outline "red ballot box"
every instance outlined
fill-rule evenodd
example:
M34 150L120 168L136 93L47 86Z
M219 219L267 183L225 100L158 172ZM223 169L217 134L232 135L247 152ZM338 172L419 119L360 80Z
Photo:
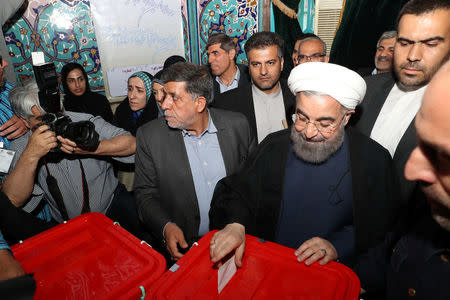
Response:
M164 258L147 244L139 240L127 231L102 214L96 213L88 213L48 230L12 247L13 254L27 273L33 273L36 281L36 291L34 299L140 299L148 290L150 285L164 273L166 266Z
M317 263L307 267L304 263L299 263L294 255L294 250L277 244L260 240L252 236L247 235L246 246L242 268L238 269L236 273L218 295L218 271L210 261L209 246L213 231L203 237L191 250L157 281L150 288L151 299L279 299L358 299L360 288L360 284L356 274L344 265L334 262L321 266Z

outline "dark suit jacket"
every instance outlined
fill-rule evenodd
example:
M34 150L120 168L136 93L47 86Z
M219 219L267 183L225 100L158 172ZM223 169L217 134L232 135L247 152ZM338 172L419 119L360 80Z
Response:
M358 68L356 71L360 76L365 77L367 76L371 76L374 69L374 67L364 67L362 68Z
M361 285L368 293L367 299L402 299L411 298L408 294L408 290L412 288L417 292L415 299L450 299L450 291L448 287L448 281L450 274L450 267L448 261L450 254L450 232L438 225L431 215L429 204L424 197L415 201L416 206L408 212L415 218L404 228L400 227L386 235L384 242L371 249L366 253L360 256L354 269L361 281Z
M275 238L283 194L285 170L290 146L290 129L271 134L259 145L245 166L242 172L225 178L218 182L211 204L210 214L210 229L223 228L226 224L237 222L245 225L247 233L271 241ZM394 200L397 194L396 185L396 180L389 153L377 143L355 130L347 129L349 152L350 169L352 180L353 206L353 218L355 229L355 242L357 253L362 252L382 241L386 232L390 229L397 213ZM321 223L327 220L316 220Z
M257 130L252 91L252 84L244 85L243 86L218 95L214 100L213 107L243 113L248 119L252 132L257 140ZM287 80L280 78L280 81L282 92L285 109L286 120L289 126L292 124L292 115L294 112L296 102L296 98L289 89L287 85Z
M250 77L249 73L248 68L246 65L240 64L236 64L236 65L239 69L240 73L240 77L238 83L238 88L241 87L241 88L245 86L250 84ZM219 84L216 80L215 76L213 75L212 74L213 79L214 89L214 96L215 98L220 95L220 88Z
M360 131L367 136L370 136L372 130L386 99L395 83L392 73L385 73L383 74L370 76L364 78L367 85L367 91L364 99L360 106L358 107L353 124ZM407 181L404 175L404 167L411 153L417 144L416 133L413 120L407 129L400 141L393 158L394 165L399 179L401 203L406 205L406 204L412 196L416 187L416 183L414 182Z
M135 162L135 172L134 193L136 197L139 215L145 226L158 241L164 241L163 228L169 221L177 224L182 230L188 243L192 244L198 237L200 218L198 203L188 158L181 130L169 128L164 118L159 118L139 127L137 134L137 148ZM257 143L250 134L249 124L243 115L232 112L210 109L210 115L218 131L217 135L225 166L227 176L236 173Z

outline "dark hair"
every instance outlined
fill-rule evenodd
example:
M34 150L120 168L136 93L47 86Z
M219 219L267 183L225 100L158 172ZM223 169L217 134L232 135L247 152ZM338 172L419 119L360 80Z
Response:
M404 15L409 14L418 16L421 15L432 12L439 9L450 9L450 0L411 0L404 5L399 14L397 20L397 25L400 20Z
M157 79L161 80L162 72L163 74L163 69L159 70L153 77L153 79Z
M236 45L233 39L224 33L213 33L213 34L209 36L208 41L206 45L206 51L211 46L215 44L220 44L220 48L228 52L231 50L236 49Z
M278 47L278 55L280 58L283 56L284 48L284 41L280 35L276 33L267 31L262 31L254 34L248 39L244 46L247 57L250 50L255 49L260 49L275 45Z
M181 56L177 55L173 55L169 57L165 60L163 67L163 69L165 69L178 62L186 62L185 58Z
M61 79L65 95L72 95L67 83L67 77L70 72L76 69L79 69L82 73L85 80L86 85L86 89L85 93L90 91L90 87L88 77L84 67L77 63L69 63L65 65L64 65L61 71Z
M211 75L206 67L190 63L184 62L179 62L175 64L164 70L161 80L165 83L172 81L177 82L186 82L185 88L186 92L190 94L193 100L198 97L201 96L205 97L208 106L213 102L213 83Z

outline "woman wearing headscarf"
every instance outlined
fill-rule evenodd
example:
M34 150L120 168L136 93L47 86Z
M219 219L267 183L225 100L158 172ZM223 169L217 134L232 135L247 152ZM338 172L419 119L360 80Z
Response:
M61 73L63 89L65 94L64 99L64 108L68 111L81 112L90 114L101 117L108 122L113 122L113 116L110 104L107 98L103 95L91 91L86 71L84 69L79 63L67 63L62 69Z
M112 122L113 118L111 107L107 98L101 94L92 92L86 72L80 64L74 63L68 63L61 69L61 79L64 91L64 106L65 110L85 113L102 117L105 121Z
M114 124L130 132L135 136L138 127L158 117L158 109L152 91L152 84L153 76L146 72L137 72L131 75L128 80L128 91L127 96L117 108L114 119Z
M138 72L131 75L128 80L128 91L127 96L117 108L114 117L114 124L130 132L135 136L138 127L158 117L158 109L152 91L152 82L153 76L146 72ZM129 191L133 191L134 175L134 164L130 165L115 162L115 167L118 172L117 174L119 181L125 185Z

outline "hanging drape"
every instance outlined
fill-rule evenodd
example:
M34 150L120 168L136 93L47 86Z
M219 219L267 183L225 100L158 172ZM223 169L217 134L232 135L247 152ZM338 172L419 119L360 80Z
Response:
M284 57L284 70L289 71L292 69L293 65L291 57L295 42L302 33L300 26L296 17L292 18L289 17L284 13L274 4L273 9L275 27L275 31L281 35L285 42ZM298 8L299 0L282 0L282 3L296 12Z
M395 30L397 16L401 8L408 0L347 0L341 22L332 46L330 57L330 62L346 66L355 70L366 67L374 67L374 58L377 40L384 31Z

